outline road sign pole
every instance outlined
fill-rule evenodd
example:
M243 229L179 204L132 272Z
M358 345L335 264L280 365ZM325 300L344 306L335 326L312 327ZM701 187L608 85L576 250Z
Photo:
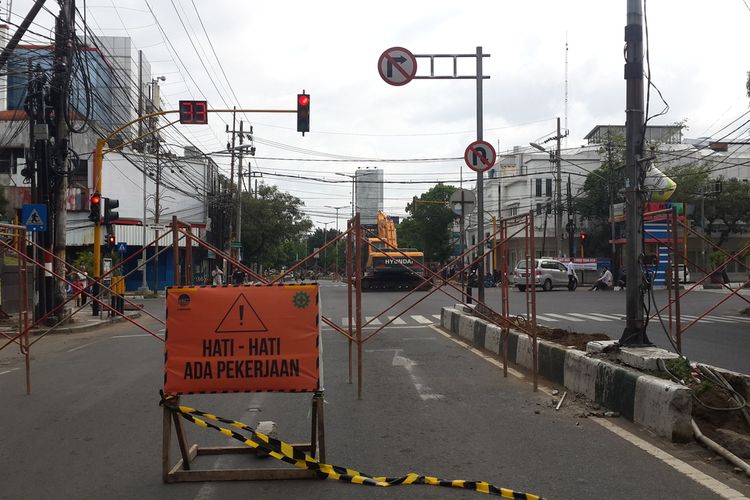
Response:
M477 103L477 108L476 112L477 120L477 141L483 141L483 89L482 66L482 46L476 47L476 61L477 69L476 73ZM484 208L483 177L483 169L477 171L477 207L478 211L477 220L477 242L484 240L484 222L483 224ZM484 303L485 299L484 288L484 264L485 258L483 257L479 260L478 275L478 301Z

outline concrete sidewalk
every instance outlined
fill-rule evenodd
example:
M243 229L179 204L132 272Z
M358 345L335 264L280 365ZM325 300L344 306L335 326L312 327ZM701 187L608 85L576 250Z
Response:
M112 313L106 310L100 311L99 316L92 316L91 304L87 305L75 313L65 323L55 326L54 322L50 324L45 322L36 326L30 330L31 335L39 335L49 331L49 333L76 333L94 330L101 327L110 325L115 322L124 321L126 320L118 314ZM0 332L11 335L19 332L18 314L12 314L10 319L0 321ZM132 311L126 310L124 314L127 318L137 318L141 315L140 311ZM29 318L29 324L33 324L32 318Z

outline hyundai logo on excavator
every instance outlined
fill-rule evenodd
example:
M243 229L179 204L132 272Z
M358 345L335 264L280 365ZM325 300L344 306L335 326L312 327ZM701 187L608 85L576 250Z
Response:
M414 264L414 262L412 259L404 258L386 258L383 262L387 265L403 265L410 266Z

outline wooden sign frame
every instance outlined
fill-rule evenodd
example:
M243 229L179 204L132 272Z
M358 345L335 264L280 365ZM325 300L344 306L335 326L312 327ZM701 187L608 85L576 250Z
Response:
M210 332L207 338L222 338L240 335L266 335L270 330L281 336L285 331L290 338L302 338L305 343L302 350L293 351L293 355L304 356L307 352L307 366L310 366L310 354L315 353L313 369L309 369L305 381L298 386L284 387L264 386L260 387L212 386L204 390L187 388L187 392L179 392L185 385L177 385L178 389L170 395L170 406L179 405L180 394L218 392L312 392L310 442L291 445L325 462L324 398L318 365L320 361L319 300L319 288L317 284L286 285L278 284L261 286L185 287L168 287L167 292L168 319L166 335L176 335L176 330L185 336L178 341L182 347L185 343L195 351L195 338ZM313 479L319 477L315 471L295 468L293 466L232 469L207 469L196 467L196 457L208 455L243 454L267 455L264 450L244 445L201 447L196 444L189 445L182 418L178 413L164 405L162 428L162 478L165 483L207 481L293 479ZM290 313L279 312L279 300L269 301L268 297L277 299L279 295L294 299L294 305L286 304L286 308L309 309L303 315L303 326L295 328L288 324ZM233 312L240 297L244 300L239 307L239 318L248 330L244 331L236 325L227 323L226 310ZM180 452L180 459L173 465L171 456L173 427ZM176 355L165 345L165 394L167 391L168 359L173 362ZM219 322L206 319L206 311L219 312L224 319ZM257 314L251 318L249 312L257 313L244 294L251 298L263 320ZM227 342L241 350L239 336ZM180 314L198 316L198 319L177 319ZM317 334L311 337L310 325L317 329ZM314 297L302 293L314 289ZM243 353L251 350L246 343ZM170 303L176 309L169 313ZM253 318L258 322L251 327ZM188 359L183 349L182 357ZM213 356L212 352L202 354Z
M207 469L195 468L194 461L198 456L233 454L257 454L263 450L242 446L199 447L196 443L189 446L181 417L165 406L163 410L162 476L164 483L239 480L310 479L319 478L315 471L289 467L233 469ZM311 442L291 445L305 452L325 463L325 443L323 390L314 394L312 398ZM171 460L172 430L173 425L182 457L173 465ZM174 402L179 406L179 397L175 397Z

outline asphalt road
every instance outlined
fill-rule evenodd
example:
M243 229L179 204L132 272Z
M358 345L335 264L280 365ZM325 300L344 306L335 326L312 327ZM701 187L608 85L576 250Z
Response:
M549 498L676 498L687 499L726 498L735 493L750 495L750 484L695 444L675 445L658 440L621 419L584 418L584 404L571 396L557 413L546 385L536 394L524 374L503 378L500 367L455 341L433 326L440 303L452 300L437 293L400 318L405 322L382 331L363 345L363 399L357 400L356 383L348 384L348 341L327 327L322 330L328 462L378 475L397 476L411 471L448 479L484 480L501 487L543 495ZM32 365L32 395L26 396L21 359L0 352L0 407L2 422L0 454L0 499L33 498L173 498L178 499L289 498L471 498L480 493L418 485L382 489L327 481L281 481L162 484L161 479L161 412L158 392L162 382L163 342L125 323L94 332L46 337L34 347ZM277 421L282 440L304 441L309 431L309 394L185 395L183 403L253 425L262 420ZM323 315L341 320L346 314L345 287L322 285ZM365 314L374 315L401 294L382 293L365 295ZM188 428L188 440L205 445L228 444L224 437L193 426ZM200 462L207 467L254 466L258 459L221 457ZM148 309L162 312L163 300L146 301ZM164 327L152 319L143 322L157 333ZM562 300L564 293L552 293L542 300Z

